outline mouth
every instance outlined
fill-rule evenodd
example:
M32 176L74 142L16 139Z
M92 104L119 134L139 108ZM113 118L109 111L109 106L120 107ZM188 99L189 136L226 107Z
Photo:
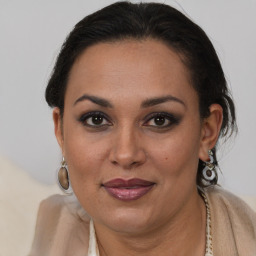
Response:
M155 183L148 181L140 179L132 179L128 180L120 179L114 179L102 184L102 185L107 192L113 197L120 200L125 201L129 201L136 200L140 198L146 194L152 189L155 184Z

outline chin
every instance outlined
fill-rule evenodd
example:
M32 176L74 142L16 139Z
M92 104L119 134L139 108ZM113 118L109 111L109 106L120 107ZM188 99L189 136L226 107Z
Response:
M98 222L107 227L117 232L125 233L129 234L133 234L145 232L151 225L152 218L151 220L150 216L152 216L152 214L148 214L144 211L146 210L138 209L129 209L125 208L123 209L118 209L114 211L109 211L108 214L103 215L105 216L97 216L94 221Z

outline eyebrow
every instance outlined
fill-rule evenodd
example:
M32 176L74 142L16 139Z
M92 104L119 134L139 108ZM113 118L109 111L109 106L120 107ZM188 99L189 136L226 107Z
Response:
M112 108L113 107L111 103L105 99L95 96L91 96L91 95L84 94L84 95L80 97L75 101L73 105L75 106L78 103L83 101L88 100L94 103L103 107L110 108Z
M153 106L170 101L172 101L177 102L181 104L185 107L186 107L185 103L182 100L171 95L166 95L168 96L159 97L148 99L142 102L141 107L144 108L150 107Z
M170 101L178 102L179 103L186 107L185 103L181 100L171 95L167 95L167 96L151 98L146 100L142 102L141 107L141 108L145 108L154 106L160 104ZM75 101L73 105L75 106L78 103L83 101L88 100L94 103L103 107L109 108L113 108L113 106L108 100L95 96L84 94Z

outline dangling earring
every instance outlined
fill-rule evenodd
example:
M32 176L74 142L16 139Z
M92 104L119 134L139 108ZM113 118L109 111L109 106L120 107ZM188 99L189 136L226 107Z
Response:
M73 193L70 182L69 177L68 168L65 160L63 156L63 159L61 163L61 166L57 173L57 176L58 184L62 191L69 195L73 194Z
M214 159L212 150L208 150L208 155L210 159L210 161L208 161L204 162L205 166L202 172L203 177L206 182L210 185L216 185L218 180L218 177L217 172L215 168L216 167L214 163Z

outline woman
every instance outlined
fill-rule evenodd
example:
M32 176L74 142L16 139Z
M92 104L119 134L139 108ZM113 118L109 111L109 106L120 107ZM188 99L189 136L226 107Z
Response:
M62 151L63 159L58 176L61 187L69 193L72 185L73 197L54 196L42 202L39 211L37 227L31 255L98 255L102 256L127 255L215 255L256 255L256 215L244 202L217 186L216 157L216 145L219 138L229 136L236 128L234 104L229 94L222 69L214 48L205 33L195 24L175 9L164 4L148 3L134 4L126 2L120 2L109 6L85 18L78 23L68 37L61 50L46 90L46 99L49 105L53 107L53 116L56 137Z

